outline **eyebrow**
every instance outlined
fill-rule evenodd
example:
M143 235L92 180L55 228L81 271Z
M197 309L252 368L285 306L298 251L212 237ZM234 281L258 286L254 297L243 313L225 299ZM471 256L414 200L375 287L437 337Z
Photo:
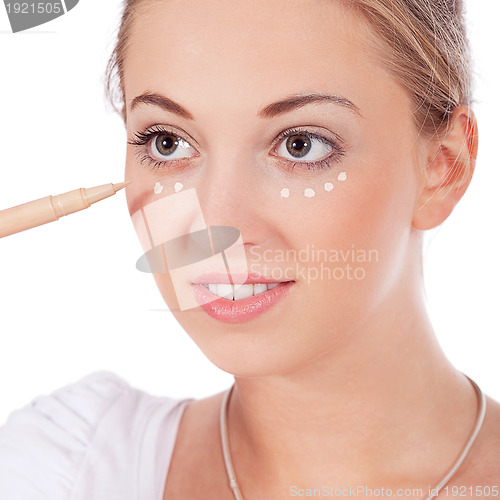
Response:
M309 93L305 94L300 94L292 95L284 99L268 105L261 110L258 114L259 117L266 118L271 118L294 110L309 104L327 102L331 102L337 104L346 108L361 116L361 113L358 107L351 101L341 96L321 93Z
M358 107L351 101L342 96L313 92L315 93L297 94L291 95L283 99L270 104L266 106L258 112L257 116L263 118L270 118L290 112L294 110L310 104L328 102L337 104L350 110L359 116L362 116ZM156 106L166 111L177 115L185 119L194 120L193 115L185 108L171 99L158 93L146 91L132 100L130 108L132 111L140 104L147 104Z
M158 93L146 91L132 100L130 108L132 112L140 103L152 105L159 107L164 110L190 120L194 120L193 115L184 107L172 100Z

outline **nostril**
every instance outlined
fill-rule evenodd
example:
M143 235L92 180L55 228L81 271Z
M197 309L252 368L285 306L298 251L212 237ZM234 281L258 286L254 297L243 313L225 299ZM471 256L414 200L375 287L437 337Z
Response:
M210 235L214 253L219 253L224 251L233 246L237 242L240 237L240 230L233 226L209 226Z

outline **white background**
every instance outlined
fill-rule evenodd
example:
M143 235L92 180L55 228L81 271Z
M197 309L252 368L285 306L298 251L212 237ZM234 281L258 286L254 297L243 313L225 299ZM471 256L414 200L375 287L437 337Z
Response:
M142 252L130 221L123 191L83 211L49 224L0 240L0 425L12 410L28 403L36 395L50 392L96 370L112 370L133 385L152 394L179 397L202 397L229 387L233 377L212 365L168 312L151 276L135 270L135 263ZM123 180L126 136L121 119L104 104L103 74L119 19L120 0L83 0L67 15L26 32L12 34L4 8L0 5L0 210L51 194ZM500 7L490 0L469 0L469 24L476 62L476 112L480 125L480 154L473 184L454 213L430 239L425 252L427 293L430 311L441 346L455 365L477 381L486 393L500 401L500 291L499 197L500 167L497 155L500 107L497 94L500 82L497 66L500 45L497 24Z

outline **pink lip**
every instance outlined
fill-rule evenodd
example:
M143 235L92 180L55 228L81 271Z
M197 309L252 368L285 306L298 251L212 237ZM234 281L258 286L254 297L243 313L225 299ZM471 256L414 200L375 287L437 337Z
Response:
M283 298L294 283L293 281L289 281L281 283L275 287L260 294L236 301L220 298L213 300L215 295L211 293L207 287L202 284L193 284L195 297L199 304L209 316L220 321L228 323L238 323L252 320L270 309L275 305ZM268 283L274 281L248 281L245 283ZM214 281L207 281L207 283L214 283ZM215 283L220 283L223 281L215 281Z
M218 273L214 272L212 273L206 273L198 277L193 283L194 284L234 284L278 283L284 281L266 277L265 276L253 273L247 274L230 273L231 281L227 273Z

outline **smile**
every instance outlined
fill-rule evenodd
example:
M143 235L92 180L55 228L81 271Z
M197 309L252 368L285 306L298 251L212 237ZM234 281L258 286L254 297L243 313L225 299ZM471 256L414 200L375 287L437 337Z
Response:
M268 290L272 289L281 283L278 282L274 283L261 283L237 285L219 283L219 284L204 284L212 294L217 295L228 300L241 300L264 293Z
M203 283L193 284L195 298L206 313L214 319L228 323L237 323L249 321L259 316L277 305L295 283L293 280L284 282L266 283L248 283L235 286L227 283Z

